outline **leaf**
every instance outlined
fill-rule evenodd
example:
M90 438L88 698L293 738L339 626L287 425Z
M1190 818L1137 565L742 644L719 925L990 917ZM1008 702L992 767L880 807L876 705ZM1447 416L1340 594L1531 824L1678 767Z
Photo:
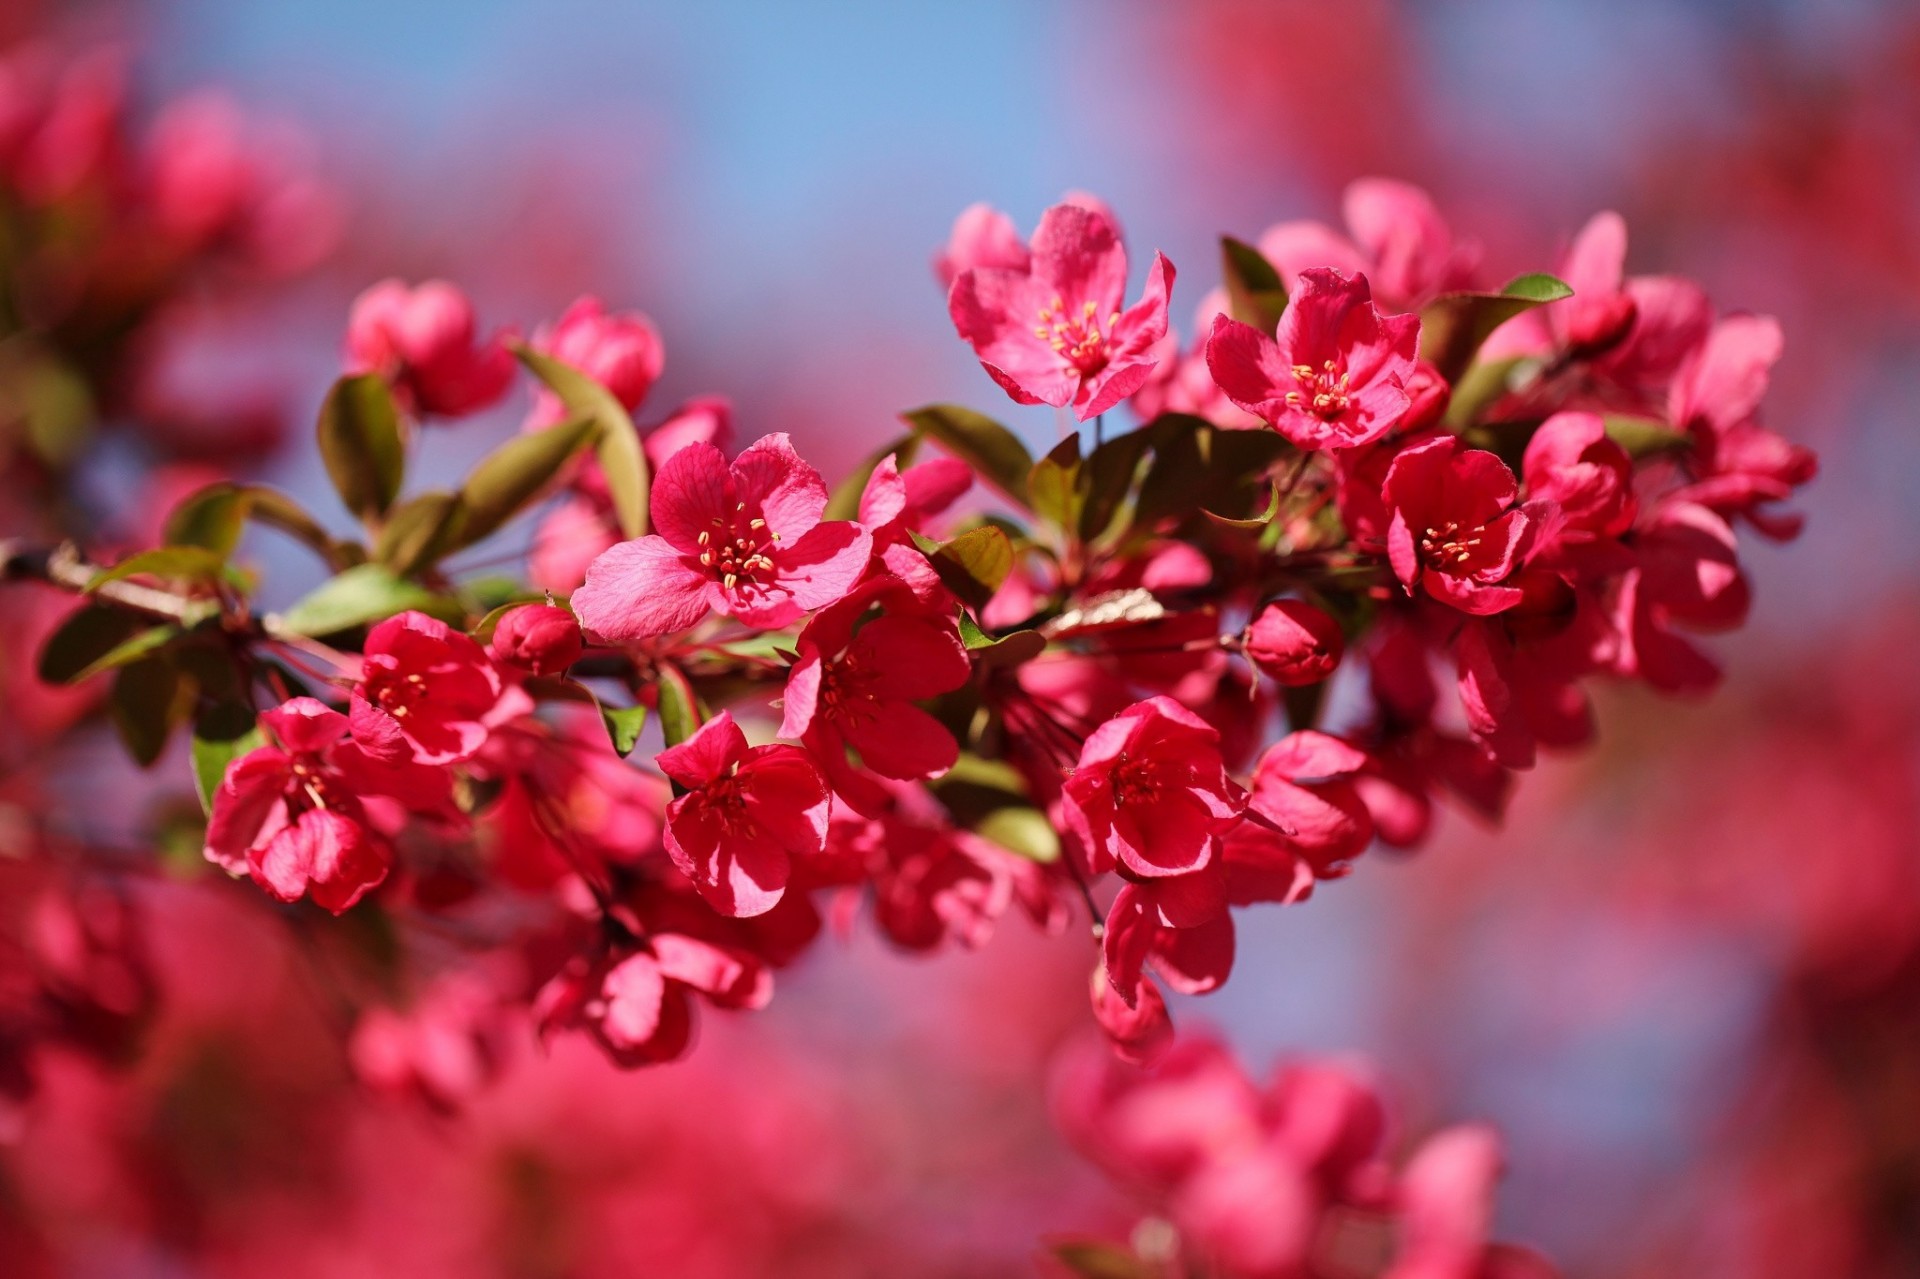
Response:
M186 717L193 694L192 684L164 656L147 656L118 670L107 702L112 720L131 756L142 768L151 766L162 755L173 727Z
M1251 518L1243 519L1225 516L1211 510L1202 511L1209 520L1223 526L1252 530L1263 528L1277 518L1282 502L1282 493L1278 479L1271 482L1271 494L1269 502L1260 515Z
M1032 466L1026 481L1030 510L1064 530L1077 530L1082 499L1080 442L1078 435L1070 435Z
M480 541L510 520L543 493L579 451L591 443L599 427L593 419L580 417L540 431L520 435L493 450L477 464L461 487L460 496L466 510L454 549Z
M466 511L459 494L436 491L417 495L395 509L381 530L374 548L374 559L396 575L405 576L431 565L453 549L466 526Z
M571 417L589 419L595 426L595 448L621 529L629 539L644 536L650 529L648 506L650 477L647 460L637 431L623 405L602 383L567 363L517 344L513 350L524 366L560 399Z
M323 405L318 424L318 442L323 461L334 486L348 510L365 522L384 515L400 491L405 470L401 418L388 383L377 374L367 373L340 378L330 390Z
M1311 685L1282 688L1282 698L1289 733L1317 729L1330 687L1330 681L1324 680Z
M634 749L648 717L648 710L643 704L629 707L612 707L600 702L599 708L601 719L616 753L623 758L629 756Z
M833 491L822 517L826 522L858 519L860 501L873 473L884 459L890 455L895 456L898 467L903 470L910 466L921 438L918 433L911 433L896 439L870 455L851 471Z
M1515 384L1515 375L1523 366L1534 362L1525 356L1513 356L1496 360L1476 361L1463 374L1453 387L1444 418L1445 425L1458 434L1473 425L1481 415L1509 392Z
M1272 335L1289 300L1280 274L1258 249L1231 237L1221 237L1222 275L1232 318Z
M42 682L55 685L71 683L93 668L97 662L150 627L150 621L136 613L101 602L88 602L68 616L45 641L38 656L37 673Z
M976 827L976 833L1008 851L1040 863L1050 863L1059 860L1061 849L1059 835L1045 814L1036 808L1016 805L998 809L986 815Z
M662 665L658 672L657 690L659 715L665 744L669 747L681 744L697 731L703 720L694 691L686 675L676 667Z
M183 634L183 629L177 625L169 623L154 626L147 630L139 632L95 659L68 679L68 683L79 683L110 669L117 669L157 651Z
M1079 519L1079 533L1083 540L1092 541L1105 532L1133 487L1140 461L1153 441L1145 431L1133 431L1108 441L1094 450L1083 470L1081 485L1083 496Z
M982 525L944 544L937 544L927 551L929 560L944 584L972 609L978 611L992 598L1011 571L1014 563L1014 551L1008 535L996 525Z
M1147 426L1155 456L1141 484L1133 518L1136 528L1155 528L1164 521L1182 521L1203 511L1248 510L1259 500L1273 465L1297 451L1275 431L1221 430L1198 418L1182 415L1164 415Z
M1102 1241L1073 1240L1053 1243L1049 1249L1054 1257L1072 1273L1086 1279L1155 1279L1160 1272L1124 1247Z
M169 515L162 539L167 545L205 548L224 559L236 549L245 526L250 500L245 490L237 484L222 482L203 487L178 503Z
M1535 307L1572 296L1573 290L1558 278L1545 274L1528 274L1513 279L1500 293L1462 292L1443 294L1421 310L1421 356L1434 364L1449 383L1456 382L1470 365L1482 344L1502 324Z
M928 405L905 413L901 417L920 434L932 438L948 452L969 464L981 480L1022 509L1029 509L1027 481L1034 462L1027 448L1006 427L983 415L957 405Z
M449 620L459 620L460 610L456 602L398 577L382 565L368 564L342 571L291 607L277 622L278 629L295 634L321 636L365 625L413 608Z
M1607 415L1604 420L1606 434L1636 460L1657 454L1688 449L1692 444L1691 436L1661 420L1623 415Z
M136 575L146 575L168 579L182 579L204 584L221 580L226 568L223 556L207 548L196 546L170 546L138 553L94 575L85 588L88 593L96 592L104 585Z
M250 710L246 729L233 735L221 735L219 724L210 724L205 717L196 723L191 742L191 755L196 791L204 812L211 816L214 796L232 762L265 744L264 737L252 720Z
M1040 655L1046 646L1046 639L1038 631L1029 629L1018 630L997 639L983 632L968 613L962 612L959 619L959 629L963 644L976 664L982 667L992 667L1020 665Z

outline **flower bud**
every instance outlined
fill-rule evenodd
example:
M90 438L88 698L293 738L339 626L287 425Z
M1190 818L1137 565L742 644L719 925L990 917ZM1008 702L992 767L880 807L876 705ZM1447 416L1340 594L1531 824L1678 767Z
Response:
M549 605L528 605L510 610L499 620L490 644L491 653L500 663L537 675L548 675L562 672L582 655L583 642L579 625L567 610Z
M1416 364L1411 375L1405 379L1404 388L1410 400L1409 406L1399 423L1399 430L1408 435L1438 423L1450 404L1451 387L1435 365L1420 359Z
M1248 628L1244 652L1257 668L1283 686L1296 687L1318 683L1328 678L1339 665L1344 651L1344 640L1338 623L1323 610L1298 599L1283 599L1268 604Z

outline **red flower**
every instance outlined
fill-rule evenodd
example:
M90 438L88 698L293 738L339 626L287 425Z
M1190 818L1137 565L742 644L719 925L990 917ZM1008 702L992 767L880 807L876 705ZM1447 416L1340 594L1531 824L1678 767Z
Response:
M1244 652L1259 670L1285 687L1307 686L1324 681L1339 667L1344 651L1344 640L1339 624L1324 611L1296 598L1271 601L1250 624L1246 635Z
M714 908L732 917L758 915L777 905L789 879L793 857L817 856L825 845L831 795L807 753L796 746L777 744L748 748L745 735L724 710L679 745L660 752L655 761L663 773L687 790L668 806L665 844L675 863Z
M497 663L534 675L552 675L564 672L582 653L583 643L578 623L567 610L549 605L527 604L510 610L500 617L487 648Z
M907 590L887 579L876 579L866 589L818 614L800 634L785 694L782 736L805 740L844 793L865 788L842 785L846 746L857 750L865 769L892 779L917 780L940 776L953 765L959 749L949 729L914 703L959 688L973 670L952 618L919 606ZM884 611L862 623L863 616L878 602Z
M353 739L372 757L391 762L410 760L426 765L443 765L469 758L484 744L492 728L531 709L531 700L519 688L507 685L483 649L467 635L425 614L412 610L377 624L369 634L364 651L362 676L352 695L350 711Z
M1312 730L1291 733L1266 751L1256 765L1248 803L1252 813L1265 820L1321 879L1344 876L1351 860L1364 852L1374 836L1372 819L1354 784L1355 776L1370 763L1365 752L1335 737Z
M1399 453L1388 472L1382 492L1391 515L1387 544L1392 567L1409 594L1422 585L1430 596L1474 615L1489 615L1514 606L1523 598L1519 588L1499 585L1513 572L1529 529L1529 515L1513 507L1518 488L1510 470L1493 453L1463 448L1455 436L1440 436Z
M1172 698L1157 696L1131 706L1096 729L1085 742L1077 767L1065 784L1063 812L1068 829L1081 840L1091 871L1097 873L1118 867L1146 878L1176 876L1206 866L1218 851L1220 836L1238 822L1245 803L1243 792L1226 777L1217 731Z
M1352 240L1319 222L1299 221L1274 225L1261 236L1258 246L1291 288L1307 269L1327 267L1370 277L1382 302L1399 311L1414 311L1441 292L1469 288L1480 255L1477 244L1458 244L1431 197L1417 186L1389 179L1369 178L1352 182L1343 193L1343 215Z
M1562 412L1554 415L1541 424L1528 444L1523 461L1523 474L1529 499L1552 499L1565 521L1556 527L1556 541L1575 545L1620 537L1631 525L1638 507L1633 492L1633 463L1624 448L1607 437L1603 419L1588 412Z
M981 266L959 272L949 294L949 311L959 335L973 346L987 372L1019 403L1071 406L1081 421L1105 412L1139 388L1158 361L1152 349L1167 333L1167 305L1175 271L1163 255L1156 254L1141 301L1122 311L1127 273L1126 253L1112 220L1104 213L1069 203L1048 209L1033 237L1030 267Z
M1671 422L1690 433L1695 447L1691 462L1699 479L1674 495L1728 516L1743 515L1764 535L1781 541L1798 535L1802 517L1759 508L1785 498L1816 475L1818 463L1813 451L1789 442L1761 425L1755 418L1783 344L1778 323L1770 317L1737 315L1722 318L1681 368L1670 391L1668 409Z
M1420 325L1417 316L1384 317L1372 302L1366 278L1316 268L1303 273L1272 337L1224 315L1216 317L1207 344L1207 363L1220 387L1235 404L1261 418L1303 450L1352 448L1379 439L1399 424L1413 402L1406 386L1415 371Z
M385 880L394 858L390 843L369 815L369 808L387 807L388 826L399 824L395 807L425 814L445 814L451 801L450 780L445 772L409 763L375 764L348 737L348 717L304 696L260 715L261 725L272 741L231 763L214 797L204 848L206 857L234 874L246 873L279 900L294 901L310 893L314 901L337 915Z
M664 351L660 335L650 319L640 313L609 313L598 298L586 295L573 302L554 325L537 332L531 344L537 350L562 361L602 383L630 413L636 410L663 371ZM561 421L565 411L555 395L543 389L537 394L532 423L543 427Z
M870 535L852 521L821 522L829 494L817 471L800 459L782 432L759 439L729 465L717 447L690 443L672 456L654 479L651 511L657 533L611 547L594 561L572 603L585 628L611 641L634 640L688 629L714 610L756 627L777 628L845 596L865 572L870 554Z
M513 377L514 360L497 336L483 343L476 342L476 322L472 304L457 287L444 281L430 281L413 288L394 278L370 286L353 304L347 332L347 364L350 372L377 372L389 379L402 401L418 413L457 417L481 410L501 398Z
M543 1034L557 1028L587 1029L617 1065L629 1068L673 1060L686 1052L692 1037L691 992L698 991L722 1007L754 1009L764 1007L771 995L771 976L763 962L742 950L678 931L652 931L645 942L619 944L599 954L576 955L534 998L533 1013Z

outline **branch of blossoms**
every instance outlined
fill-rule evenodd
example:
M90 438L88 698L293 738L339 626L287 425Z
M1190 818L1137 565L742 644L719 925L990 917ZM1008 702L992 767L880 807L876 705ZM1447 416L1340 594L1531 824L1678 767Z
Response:
M112 671L115 722L142 763L183 730L208 814L205 857L277 900L413 921L464 951L419 945L411 981L426 988L485 958L500 999L428 1002L484 1020L497 1007L528 1008L545 1033L584 1032L624 1065L668 1060L687 1050L697 1007L764 1007L776 972L862 908L903 949L978 945L1015 909L1056 932L1083 912L1094 1015L1122 1056L1151 1061L1172 1040L1164 990L1201 995L1228 980L1239 910L1303 902L1378 844L1418 846L1443 794L1490 818L1540 752L1584 747L1596 732L1587 689L1601 678L1700 692L1718 677L1694 636L1739 625L1750 604L1735 528L1787 539L1798 525L1776 505L1814 474L1814 457L1759 423L1779 329L1764 317L1717 314L1693 284L1626 274L1620 219L1596 217L1556 269L1491 288L1423 193L1377 180L1351 193L1351 233L1284 223L1253 243L1222 242L1222 287L1202 300L1191 345L1169 329L1173 266L1156 255L1140 299L1127 305L1128 257L1116 218L1086 196L1049 210L1029 242L993 210L968 210L937 262L955 329L1013 401L1137 419L1110 438L1067 435L1041 457L989 416L951 404L908 411L905 432L833 488L781 432L735 447L731 409L717 396L643 414L665 356L653 322L585 297L527 338L487 327L453 284L381 282L357 299L346 329L346 369L321 406L316 446L357 533L341 538L281 493L228 482L197 491L172 510L163 543L88 578L95 595L50 643L43 673L73 681ZM534 392L522 426L451 489L408 491L408 439L496 407L524 376ZM247 625L256 583L233 557L255 522L292 535L328 570L324 584L268 621ZM530 515L538 519L524 581L466 577L452 559Z

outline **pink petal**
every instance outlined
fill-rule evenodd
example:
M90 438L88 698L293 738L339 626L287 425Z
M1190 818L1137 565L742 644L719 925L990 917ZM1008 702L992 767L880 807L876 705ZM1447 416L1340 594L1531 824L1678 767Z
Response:
M708 578L693 570L663 536L653 535L612 546L589 565L586 582L570 601L584 629L614 643L687 630L708 615Z

